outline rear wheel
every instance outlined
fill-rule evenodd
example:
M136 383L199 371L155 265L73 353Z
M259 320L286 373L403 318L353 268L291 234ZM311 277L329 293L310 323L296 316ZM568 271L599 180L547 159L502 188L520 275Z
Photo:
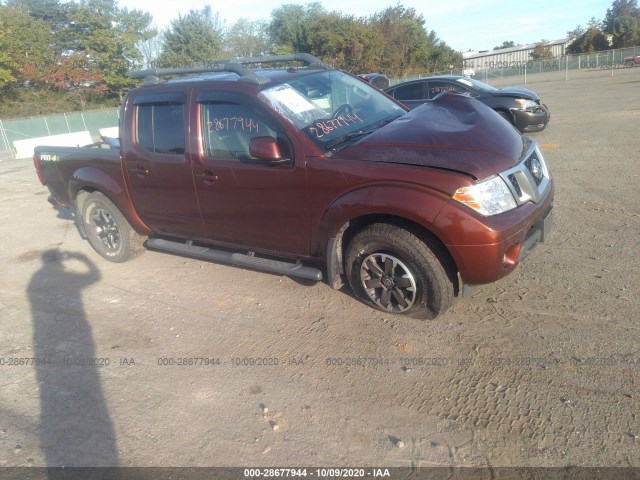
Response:
M133 258L144 250L143 246L144 238L136 233L114 203L100 192L92 192L86 199L83 206L83 220L90 244L102 257L110 261L121 263Z
M416 318L434 318L449 308L454 301L454 287L451 277L444 265L441 256L436 255L437 247L428 245L411 232L403 228L388 224L373 224L355 235L348 246L345 267L350 285L356 296L363 302L377 309L390 313L407 315Z

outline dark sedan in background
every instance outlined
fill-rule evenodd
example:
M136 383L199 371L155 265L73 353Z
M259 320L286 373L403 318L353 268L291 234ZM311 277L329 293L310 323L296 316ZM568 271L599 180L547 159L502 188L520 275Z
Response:
M444 92L452 92L469 96L475 98L496 111L523 133L536 132L543 130L549 121L550 113L547 107L540 102L540 97L533 91L520 87L507 87L499 89L473 79L462 76L437 76L400 83L385 90L386 93L411 109L416 107Z

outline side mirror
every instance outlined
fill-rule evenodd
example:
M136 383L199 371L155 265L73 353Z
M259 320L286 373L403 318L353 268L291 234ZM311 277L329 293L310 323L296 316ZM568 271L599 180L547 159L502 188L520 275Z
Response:
M370 83L379 89L383 90L390 87L390 79L383 74L378 73L370 74L369 81Z
M369 73L367 74L362 74L358 76L362 78L374 86L381 90L384 90L390 87L390 79L383 74L379 73Z
M283 161L282 154L275 138L269 136L251 137L249 144L249 151L250 155L258 159L271 162L279 163Z

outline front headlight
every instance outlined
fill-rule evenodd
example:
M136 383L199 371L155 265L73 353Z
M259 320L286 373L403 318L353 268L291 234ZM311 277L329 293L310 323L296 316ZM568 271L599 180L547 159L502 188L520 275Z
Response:
M527 99L515 99L516 104L518 104L521 109L525 109L537 107L537 103L535 101Z
M500 176L494 176L473 185L459 188L453 195L453 199L486 216L490 216L505 212L517 207L516 201L510 190Z

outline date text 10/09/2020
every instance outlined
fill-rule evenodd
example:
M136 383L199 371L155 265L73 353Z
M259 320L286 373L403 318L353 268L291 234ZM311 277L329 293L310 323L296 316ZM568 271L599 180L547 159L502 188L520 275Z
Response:
M248 478L299 477L336 478L392 478L388 468L290 468L246 468L243 472L244 477Z

